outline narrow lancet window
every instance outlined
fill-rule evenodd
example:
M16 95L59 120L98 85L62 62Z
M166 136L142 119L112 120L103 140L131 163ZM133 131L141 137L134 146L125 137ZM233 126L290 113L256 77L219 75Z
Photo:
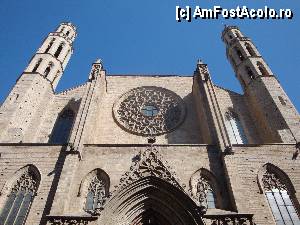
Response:
M44 76L47 77L48 76L50 72L52 67L53 67L53 63L51 62L50 62L44 72Z
M36 72L42 61L41 57L37 62L34 68L33 68L32 72Z
M53 44L55 40L55 39L54 37L48 45L45 51L45 53L48 53Z
M62 42L57 49L57 50L54 55L57 59L58 58L64 46L64 43Z
M231 144L247 144L248 142L238 115L236 113L229 111L231 112L227 112L225 116L225 123L226 127L229 137Z
M235 48L236 53L241 61L243 61L245 59L241 51L236 47Z
M54 126L51 136L49 140L49 143L56 144L64 144L68 142L72 127L73 127L74 120L75 116L74 112L70 109L65 109L62 114L59 115Z
M257 61L257 66L262 76L269 76L269 74L265 68L262 63L258 62Z
M256 53L255 52L249 43L245 43L245 46L247 50L251 57L252 56L256 56Z
M252 80L256 78L255 77L253 72L249 66L246 66L245 68L249 78Z
M299 225L300 223L299 215L298 215L293 201L286 185L279 177L278 175L271 171L266 168L266 170L262 177L262 181L265 194L277 225L287 225L285 224L294 225Z
M22 169L23 171L22 175L16 180L11 189L3 208L2 209L0 215L0 224L5 225L9 225L13 224L16 225L20 225L25 224L25 221L28 214L34 197L38 187L39 179L36 174L32 171L31 167L27 167Z

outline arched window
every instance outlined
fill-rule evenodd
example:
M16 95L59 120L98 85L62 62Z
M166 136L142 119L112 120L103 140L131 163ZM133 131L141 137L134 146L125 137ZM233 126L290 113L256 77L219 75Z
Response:
M229 138L232 144L247 144L248 142L242 126L238 116L237 114L231 111L225 114L225 123Z
M269 76L269 74L261 62L257 62L257 66L259 70L263 77L264 76Z
M245 68L249 78L252 80L253 79L255 79L254 73L253 72L249 66L246 66Z
M108 175L102 170L100 169L95 169L88 174L81 184L80 190L79 194L84 198L84 207L83 207L86 212L93 214L98 214L103 208L105 202L109 194L109 187L110 183Z
M54 37L48 45L45 51L45 53L49 53L48 52L52 46L55 40L55 39Z
M70 32L69 29L66 33L66 36L68 36Z
M221 194L217 180L213 174L209 171L203 168L201 168L192 175L190 181L191 194L198 204L203 213L208 210L206 209L220 208L222 207L221 198L220 199Z
M57 49L57 50L54 55L57 59L58 58L63 48L64 44L63 42L62 42Z
M51 62L50 62L44 72L44 76L47 77L48 76L50 72L52 67L53 67L53 63Z
M37 62L34 68L33 68L32 72L36 72L42 61L41 57Z
M66 27L62 27L60 32L63 32L65 28Z
M197 184L197 191L196 195L199 201L201 207L207 209L216 208L216 198L215 193L211 186L211 185L208 180L202 177L200 177Z
M286 224L296 225L300 224L299 216L297 213L295 205L292 198L292 194L286 184L274 170L272 170L272 165L265 165L265 171L262 177L262 182L264 191L275 220L277 225L288 225Z
M235 48L236 54L237 54L241 61L243 61L245 59L241 51L236 47Z
M70 109L67 109L62 112L57 119L53 129L52 132L51 136L49 140L49 143L56 144L64 144L68 142L70 134L74 121L75 116L74 112Z
M106 198L105 187L105 182L100 178L96 176L91 180L91 181L89 186L87 195L86 200L85 210L88 212L92 212L97 211L103 209L103 206Z
M20 170L20 176L12 185L6 201L1 211L0 216L0 224L5 225L20 225L24 224L34 197L38 187L40 179L39 175L32 166L27 166Z
M256 53L255 52L249 43L245 43L245 46L247 50L251 57L252 56L256 56Z

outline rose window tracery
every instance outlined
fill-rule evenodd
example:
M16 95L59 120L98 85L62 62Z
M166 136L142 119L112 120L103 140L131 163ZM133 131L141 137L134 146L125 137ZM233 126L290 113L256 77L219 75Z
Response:
M136 88L124 94L114 105L113 111L114 117L120 126L126 130L133 133L146 136L151 135L160 135L172 131L183 122L185 115L185 106L182 99L172 91L160 87L148 86L145 86Z

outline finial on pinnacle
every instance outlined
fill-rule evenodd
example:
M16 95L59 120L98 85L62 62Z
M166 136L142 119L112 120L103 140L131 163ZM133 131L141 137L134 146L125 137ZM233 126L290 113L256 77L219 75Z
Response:
M101 68L102 70L104 66L103 65L103 61L99 58L97 58L93 64L99 64Z
M96 59L94 63L97 64L102 64L102 60L99 58L97 59Z
M197 61L197 65L199 65L204 64L202 60L203 59L198 59Z

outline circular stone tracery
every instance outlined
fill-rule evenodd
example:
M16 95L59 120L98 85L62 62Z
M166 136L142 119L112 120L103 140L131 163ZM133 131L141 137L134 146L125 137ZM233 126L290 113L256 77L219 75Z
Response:
M172 131L183 122L185 115L185 106L183 100L173 92L164 88L152 86L145 86L133 89L121 96L114 105L113 110L114 117L120 126L132 133L145 136L152 135L160 135Z

